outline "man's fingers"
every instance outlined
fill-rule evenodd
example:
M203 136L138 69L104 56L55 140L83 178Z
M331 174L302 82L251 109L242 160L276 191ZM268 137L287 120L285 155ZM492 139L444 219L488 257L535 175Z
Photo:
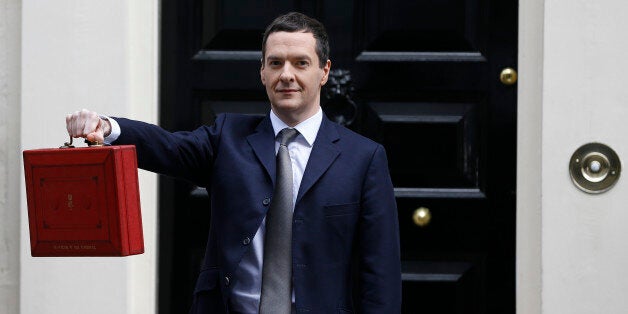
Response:
M90 111L86 109L82 109L66 116L66 128L70 136L75 137L82 137L87 138L89 134L101 132L99 134L95 135L96 139L100 139L100 142L102 142L102 131L100 127L101 120L99 116L96 112Z
M66 128L68 132L68 133L71 137L73 135L71 127L71 124L72 114L68 114L67 116L66 114Z
M93 111L92 113L87 115L86 119L84 120L83 133L85 134L89 134L95 131L100 129L101 118L95 113Z
M74 137L80 137L80 133L79 135L76 128L77 122L77 121L79 118L79 111L77 111L72 115L70 123L71 135Z
M82 109L79 113L79 117L77 120L76 128L75 131L80 134L83 137L94 131L92 130L86 130L86 124L88 121L90 117L90 112L86 109Z

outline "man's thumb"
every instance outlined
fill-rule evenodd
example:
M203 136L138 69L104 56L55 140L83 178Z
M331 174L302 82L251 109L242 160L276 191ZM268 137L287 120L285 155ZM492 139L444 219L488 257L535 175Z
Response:
M104 135L102 129L99 128L94 132L91 133L86 136L86 139L90 142L99 144L103 144L104 142Z

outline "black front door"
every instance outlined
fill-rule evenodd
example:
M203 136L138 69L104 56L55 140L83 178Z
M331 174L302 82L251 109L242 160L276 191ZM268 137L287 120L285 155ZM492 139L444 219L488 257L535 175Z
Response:
M458 0L268 1L206 0L185 1L163 0L162 4L161 93L160 125L171 130L192 129L201 124L212 122L216 114L226 112L265 115L270 108L259 78L261 35L266 25L275 17L289 11L300 11L325 23L330 36L332 69L337 71L323 98L324 111L331 118L383 144L387 150L400 219L404 313L515 313L515 197L516 85L504 85L499 74L507 67L516 69L517 51L517 0ZM205 191L182 182L160 178L159 313L183 313L189 305L195 278L203 255L209 219L209 201Z

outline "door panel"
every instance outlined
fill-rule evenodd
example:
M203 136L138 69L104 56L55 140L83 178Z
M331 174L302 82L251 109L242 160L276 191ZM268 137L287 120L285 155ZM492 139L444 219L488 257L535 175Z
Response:
M457 313L480 313L479 304L481 288L476 271L471 263L459 262L402 262L403 277L402 295L403 301L402 313L438 313L442 314Z
M161 125L168 129L191 129L202 123L211 124L218 113L231 112L265 116L270 107L259 77L261 39L265 27L274 17L289 11L300 11L324 22L330 36L332 70L341 69L349 71L350 83L343 85L345 93L339 98L330 93L321 100L328 117L339 121L338 112L349 112L348 127L383 144L386 148L399 212L401 244L404 313L514 313L515 183L515 138L516 86L504 86L498 81L499 71L506 66L516 68L517 0L431 0L409 1L396 0L336 1L229 1L207 0L185 1L163 0ZM179 313L189 305L193 282L202 254L209 217L207 192L185 183L163 178L161 184L160 283L160 312ZM428 208L431 215L430 223L420 228L413 220L416 209Z
M382 121L380 129L382 135L379 139L387 149L392 180L395 187L419 188L425 187L456 188L454 187L478 188L477 167L479 160L477 147L478 143L478 124L476 110L477 105L457 103L381 102L370 102L368 104Z

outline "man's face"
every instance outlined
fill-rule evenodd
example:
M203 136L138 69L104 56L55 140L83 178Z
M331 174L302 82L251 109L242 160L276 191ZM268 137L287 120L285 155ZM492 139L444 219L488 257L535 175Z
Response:
M316 113L320 104L320 89L326 83L331 64L328 59L323 69L319 65L319 60L315 50L316 41L312 33L294 32L274 32L269 35L266 42L266 54L260 72L261 80L266 89L273 110L283 121L292 126L302 122Z

